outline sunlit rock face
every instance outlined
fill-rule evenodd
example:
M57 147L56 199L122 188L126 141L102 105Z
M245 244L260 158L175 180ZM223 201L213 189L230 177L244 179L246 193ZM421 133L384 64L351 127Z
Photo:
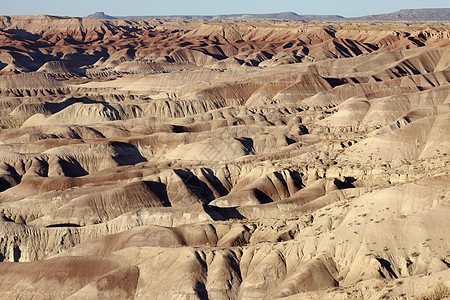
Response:
M100 20L41 16L29 17L0 17L0 275L0 298L37 299L279 299L371 299L403 297L427 297L447 293L450 279L450 174L450 99L449 94L450 58L448 26L413 23L331 23L296 21L220 21Z

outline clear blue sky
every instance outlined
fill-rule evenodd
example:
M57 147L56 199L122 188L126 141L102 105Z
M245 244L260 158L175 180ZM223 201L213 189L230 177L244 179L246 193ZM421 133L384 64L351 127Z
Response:
M347 17L393 12L405 8L436 8L449 7L449 0L377 0L373 1L365 0L305 0L226 0L220 1L192 0L109 0L1 0L0 4L0 15L16 15L43 14L69 16L84 16L99 11L103 11L107 14L115 16L148 15L209 15L239 13L266 13L292 11L301 14L335 14Z

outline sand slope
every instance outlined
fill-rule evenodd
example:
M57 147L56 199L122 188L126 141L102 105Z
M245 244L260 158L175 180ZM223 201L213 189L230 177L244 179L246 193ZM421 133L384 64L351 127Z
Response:
M450 217L450 160L449 33L447 24L333 23L293 21L266 21L96 20L42 16L0 17L0 275L0 298L29 299L409 299L430 299L439 292L450 297Z

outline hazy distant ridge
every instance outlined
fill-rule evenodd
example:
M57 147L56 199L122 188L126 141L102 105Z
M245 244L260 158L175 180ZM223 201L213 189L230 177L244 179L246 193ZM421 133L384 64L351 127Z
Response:
M398 21L437 21L450 20L450 8L429 8L427 9L404 9L396 12L385 14L371 15L355 18L352 19L361 20L375 20Z
M240 14L218 15L213 16L191 15L156 16L109 16L102 12L98 12L85 17L89 19L181 19L188 20L192 19L227 20L260 19L274 19L297 20L372 20L395 21L450 21L450 8L426 8L424 9L404 9L399 11L386 14L372 15L350 18L345 18L339 15L302 15L292 12L287 12L264 14Z
M91 19L180 19L187 20L196 19L219 20L233 20L256 19L273 19L296 20L340 20L345 18L338 15L299 15L293 12L270 13L268 14L241 14L219 15L212 16L198 15L183 15L161 16L111 16L107 15L102 12L98 12L85 17Z

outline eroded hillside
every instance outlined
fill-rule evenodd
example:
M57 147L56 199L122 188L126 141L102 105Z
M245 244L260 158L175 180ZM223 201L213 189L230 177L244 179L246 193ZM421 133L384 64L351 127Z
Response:
M427 296L450 287L450 127L450 39L449 26L394 23L328 23L296 21L214 21L94 20L42 16L30 17L0 17L0 275L0 298L39 299L119 298L124 299L349 299L409 298Z

